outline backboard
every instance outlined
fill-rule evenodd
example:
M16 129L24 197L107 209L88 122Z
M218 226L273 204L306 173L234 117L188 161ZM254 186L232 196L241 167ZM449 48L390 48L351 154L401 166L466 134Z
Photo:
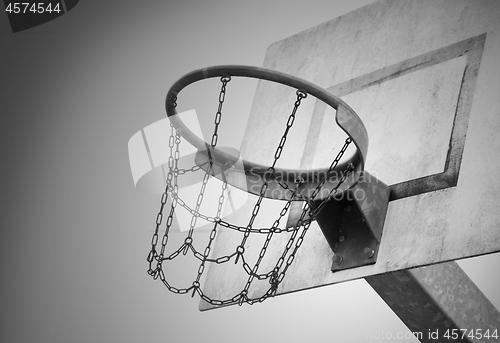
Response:
M497 65L500 58L500 3L496 1L433 1L380 1L309 29L271 45L266 53L264 67L295 75L325 88L342 99L354 109L365 125L370 139L365 169L390 186L391 194L377 261L372 265L334 272L330 270L333 253L316 223L312 224L294 261L277 291L278 295L398 270L500 251L500 183L496 175L500 167L500 135L500 70ZM342 141L336 138L334 111L320 101L309 97L301 107L280 161L286 168L311 168L328 165ZM268 165L280 140L293 100L293 94L273 84L259 82L241 148L241 155L248 160ZM246 281L244 272L236 265L210 265L203 290L210 297L221 299L231 298L241 290ZM219 230L212 254L216 256L232 253L241 238L241 232ZM260 269L264 272L277 260L287 239L286 233L273 238ZM257 220L270 225L283 205L278 201L267 201ZM246 242L245 250L256 259L263 242L257 239ZM238 211L229 216L235 220L243 218L249 214ZM262 291L257 284L248 294L256 296ZM214 307L201 299L200 310Z

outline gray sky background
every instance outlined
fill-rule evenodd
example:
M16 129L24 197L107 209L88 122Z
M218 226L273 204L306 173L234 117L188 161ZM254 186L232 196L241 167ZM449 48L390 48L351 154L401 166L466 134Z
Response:
M407 332L406 327L363 280L277 297L258 305L226 308L202 313L198 311L198 299L172 294L146 274L146 257L160 197L137 192L134 188L128 159L127 142L135 132L164 117L164 97L172 82L185 73L198 68L220 64L262 65L267 47L274 42L365 5L372 1L286 1L282 0L226 1L117 1L82 1L69 13L51 22L21 33L10 33L5 15L0 15L0 134L2 221L1 240L2 296L0 342L134 342L155 340L169 342L311 342L332 341L345 335L382 332ZM496 306L500 308L498 264L500 257L496 254L459 263ZM241 134L245 128L240 117Z

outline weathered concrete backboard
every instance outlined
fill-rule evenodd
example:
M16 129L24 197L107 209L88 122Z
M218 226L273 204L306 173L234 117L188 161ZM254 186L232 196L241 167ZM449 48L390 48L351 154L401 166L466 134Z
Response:
M496 173L500 168L500 79L500 1L484 1L430 0L426 1L380 1L302 32L271 45L267 51L264 66L298 76L329 90L343 99L356 111L366 126L370 140L367 161L365 169L390 186L391 198L376 264L332 273L330 269L333 254L317 224L312 225L292 265L278 289L278 294L282 294L387 272L500 251L500 182ZM321 102L308 98L301 107L280 160L281 166L301 168L328 166L345 137L335 138L334 110L329 109ZM263 82L258 86L241 151L244 159L269 165L282 134L295 97L294 90ZM246 283L245 273L238 264L211 265L203 291L212 298L229 299L238 293ZM213 254L218 256L232 253L241 240L241 232L219 230ZM265 272L274 265L288 237L282 234L274 239L258 272ZM258 218L263 225L271 225L284 204L268 200ZM251 238L245 247L249 262L259 253L264 238ZM269 287L268 283L251 287L249 297L258 296ZM227 221L249 218L239 212L229 217ZM200 309L212 307L202 300Z

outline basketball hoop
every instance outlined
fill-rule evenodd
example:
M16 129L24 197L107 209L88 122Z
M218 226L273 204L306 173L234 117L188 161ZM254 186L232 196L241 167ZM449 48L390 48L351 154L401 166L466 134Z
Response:
M275 295L295 257L313 220L317 220L334 253L332 271L375 263L390 191L387 186L364 171L368 145L367 131L357 114L343 101L326 90L299 78L269 69L245 66L217 66L191 72L173 84L166 96L166 111L171 123L167 180L159 211L148 257L149 267L148 273L155 279L160 279L171 292L182 294L186 293L197 294L211 305L223 305L261 302ZM227 86L234 77L254 78L278 83L296 89L296 98L275 152L272 164L268 167L252 161L243 160L239 163L240 156L217 147L218 136ZM302 100L308 96L313 96L335 109L336 123L348 135L343 146L328 167L313 170L285 169L276 167ZM209 143L194 134L176 115L177 95L188 85L209 78L220 78L221 84L213 134ZM231 262L240 265L247 275L247 282L241 291L228 299L212 299L202 291L200 281L207 264L221 264ZM256 195L257 199L247 223L229 223L222 219L222 206L225 200L225 191L228 184ZM201 262L195 280L189 285L182 288L174 287L164 274L163 265L181 255L190 253ZM174 214L179 205L193 216L185 241L172 253L167 255L165 251ZM195 206L191 206L179 196L177 181L185 173L201 169L205 172ZM210 256L212 245L219 229L234 230L242 235L241 242L235 247L233 253L222 256ZM270 270L260 271L261 263L273 235L288 232L290 236L281 256ZM255 227L254 222L258 214L264 198L281 200L285 203L271 227ZM215 214L201 213L200 209L208 180L214 177L222 181L217 210ZM193 168L186 170L179 170L178 163L181 137L198 149ZM203 251L195 249L193 233L198 217L213 224L209 238ZM252 234L267 235L258 257L252 267L245 257L245 243ZM249 297L249 289L255 279L268 280L269 286L266 292L255 298ZM291 223L289 218L285 229L278 227L288 213L292 203L298 201L304 202L300 212ZM342 247L343 222L358 237L346 248ZM172 200L162 239L159 244L159 234L168 197ZM339 194L355 193L360 189L367 196L361 201L344 197L340 200L335 197ZM357 151L347 159L343 154L352 143ZM332 215L341 224L332 227ZM351 257L353 250L355 255L360 251L363 258Z

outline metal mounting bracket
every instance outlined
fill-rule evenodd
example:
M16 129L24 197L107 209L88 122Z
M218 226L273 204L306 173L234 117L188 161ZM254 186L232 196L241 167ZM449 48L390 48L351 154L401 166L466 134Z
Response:
M333 197L327 202L315 218L321 229L334 254L331 268L332 272L376 263L376 261L387 211L390 193L389 187L384 183L365 171L361 176L357 184L348 190ZM323 202L319 200L312 204L313 210Z

